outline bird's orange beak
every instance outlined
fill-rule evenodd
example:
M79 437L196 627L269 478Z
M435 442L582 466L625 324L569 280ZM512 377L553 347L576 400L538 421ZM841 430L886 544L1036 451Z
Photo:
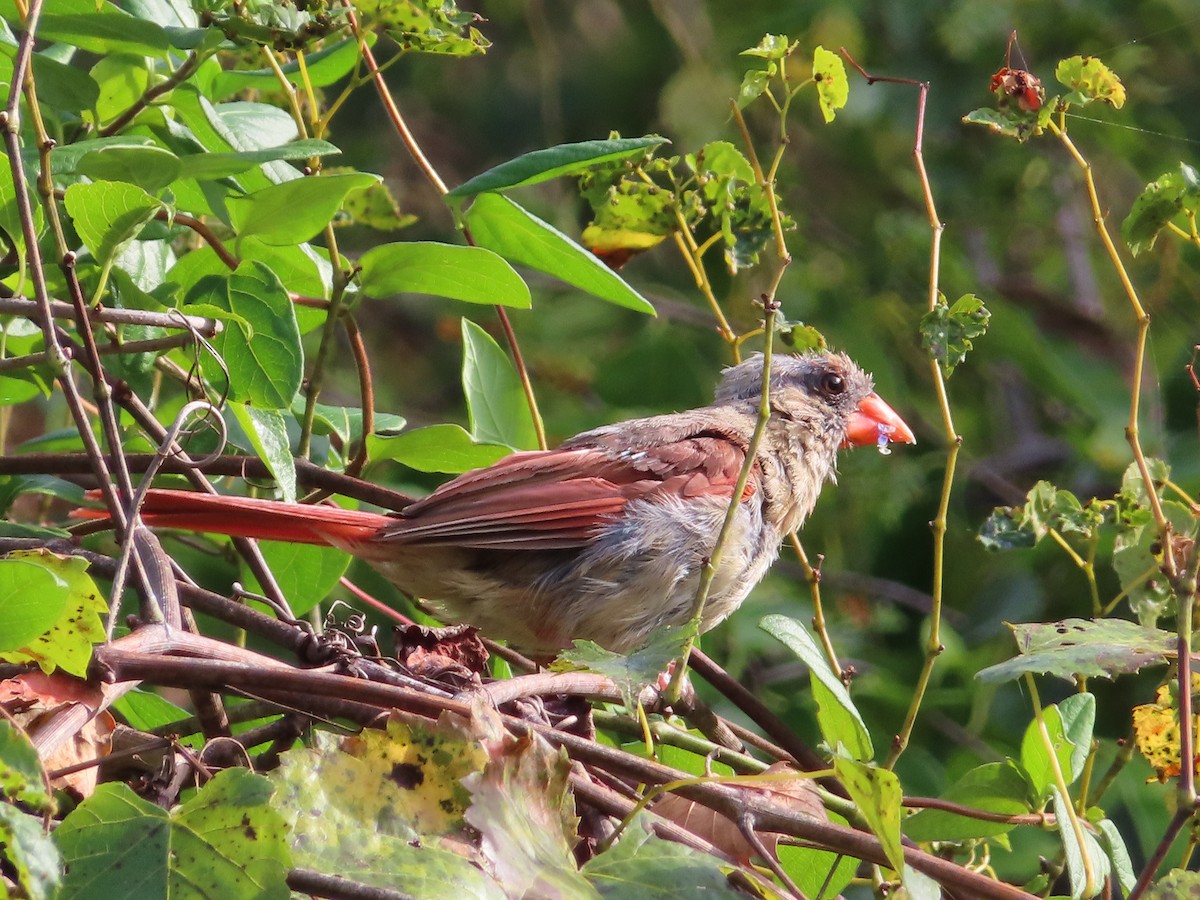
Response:
M871 393L860 402L850 419L844 447L853 447L875 445L885 452L888 442L915 444L915 436L909 427L898 414L875 393Z

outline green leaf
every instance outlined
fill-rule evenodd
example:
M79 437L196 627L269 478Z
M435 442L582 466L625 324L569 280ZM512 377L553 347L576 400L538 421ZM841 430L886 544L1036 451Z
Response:
M183 167L179 157L167 150L156 146L123 147L112 146L100 148L81 157L76 167L77 173L88 177L95 181L118 181L135 185L150 193L156 193L177 179Z
M1034 547L1038 541L1038 536L1033 526L1022 514L1021 510L1005 507L995 508L980 528L977 537L986 549L997 552L1016 549L1026 549Z
M618 275L579 244L503 195L495 194L482 194L475 199L464 218L476 243L510 260L553 276L593 295L623 307L654 314L653 306Z
M994 683L1011 680L1027 672L1053 675L1075 682L1076 676L1112 678L1121 674L1131 674L1146 666L1165 664L1176 653L1176 639L1172 633L1118 619L1088 620L1072 618L1056 622L1010 625L1018 644L1018 657L980 670L977 675L982 681Z
M171 45L164 30L156 24L127 14L109 2L96 5L96 11L76 14L63 14L47 13L42 15L38 24L37 34L40 39L63 42L100 55L123 53L164 59Z
M306 160L314 157L341 154L340 149L326 141L314 139L301 139L280 146L254 150L194 154L183 158L183 177L201 180L217 180L237 175L255 168L266 162L281 160Z
M776 61L781 60L789 54L793 46L786 35L767 33L756 46L740 52L741 56L757 57Z
M519 449L534 449L537 445L536 431L520 380L508 356L480 326L464 318L461 323L464 348L462 379L472 437L478 442L500 444Z
M767 90L771 79L776 73L776 65L772 62L768 69L751 69L745 73L739 89L737 101L739 109L743 109L760 96Z
M289 408L301 384L303 373L303 354L294 310L285 288L271 269L256 260L242 263L234 273L221 281L225 291L206 296L213 304L232 313L226 328L211 341L226 363L230 375L229 398L236 402L249 403L258 408L280 410Z
M109 262L126 243L134 239L162 207L160 202L138 186L119 182L75 183L66 189L64 202L78 232L96 260L101 264Z
M1174 595L1162 571L1162 551L1157 528L1146 507L1138 505L1124 514L1113 546L1112 565L1118 576L1131 608L1143 625L1153 627L1158 619L1169 612L1174 603ZM1162 501L1161 506L1175 534L1185 537L1195 537L1197 522L1189 507L1175 501ZM1137 479L1138 490L1144 494L1144 489Z
M868 763L861 762L839 755L834 757L834 767L839 779L849 794L856 808L880 843L889 862L896 871L904 872L904 861L900 825L902 795L899 781L895 773Z
M787 646L809 669L811 686L818 708L817 717L822 736L831 749L842 745L855 759L870 760L874 754L872 743L864 722L839 675L832 671L824 654L801 624L795 620L781 615L771 615L761 619L760 627Z
M1173 869L1157 881L1143 894L1144 900L1181 900L1181 898L1193 898L1200 895L1200 872L1177 869Z
M654 835L645 816L641 815L625 829L619 841L608 850L585 863L581 871L601 897L612 900L671 900L675 898L698 897L715 900L734 900L745 895L733 889L717 860L675 842L662 839Z
M825 896L830 898L839 896L850 883L856 873L859 861L850 856L830 851L779 843L774 849L781 866L802 891L805 897ZM848 824L844 818L828 811L828 818L835 824Z
M84 115L94 124L99 125L113 120L130 108L143 96L150 85L151 76L145 56L122 54L111 54L100 59L90 71L91 76L99 86L100 92L94 107L95 115L89 113Z
M296 476L295 461L291 452L285 418L278 408L262 409L235 402L227 407L237 420L249 439L255 452L266 464L273 476L284 500L288 502L296 502Z
M58 597L62 600L58 615L30 641L15 649L0 653L0 659L22 665L35 663L46 673L52 672L58 668L79 677L86 677L94 644L102 642L106 636L101 616L107 609L106 601L87 572L88 564L83 558L57 556L44 549L12 552L1 563L20 563L43 571L55 578L57 594L38 598L42 603L58 603ZM7 613L2 613L0 619L7 624Z
M188 712L157 694L146 690L136 689L125 694L114 702L113 707L130 727L143 731L151 731L165 725L183 720L189 716Z
M108 896L145 897L196 896L287 900L286 874L291 863L282 820L271 804L272 787L266 779L238 767L221 771L187 803L169 812L136 796L124 783L104 783L65 819L54 835L67 869L59 899L94 898L97 883L127 892ZM115 871L130 873L122 884L112 885Z
M1095 696L1087 692L1075 693L1060 702L1058 706L1065 734L1072 746L1069 769L1065 774L1070 785L1082 774L1085 762L1091 748L1096 712Z
M41 817L29 814L8 803L0 803L0 855L10 864L16 875L15 880L20 889L19 896L35 900L50 900L56 896L62 877L62 863L53 839L43 828Z
M661 136L650 135L645 137L588 141L561 145L528 153L488 170L462 184L447 195L449 199L462 198L485 192L503 191L581 172L594 165L641 156L646 150L669 142Z
M0 153L0 225L12 246L17 250L23 263L26 244L16 197L16 190L11 166L7 155ZM32 206L35 231L39 236L44 229L44 216L37 192L26 185L26 192ZM8 344L11 352L11 343Z
M1134 202L1129 214L1124 220L1121 227L1123 237L1134 256L1153 247L1157 237L1173 218L1185 211L1193 213L1200 209L1200 178L1194 168L1181 162L1177 172L1167 172L1146 186Z
M39 636L47 632L60 617L67 604L67 585L52 572L23 559L9 558L0 559L0 650L8 651L23 648Z
M484 53L492 44L473 25L482 18L473 13L459 10L454 0L360 0L355 8L368 22L382 26L399 45L402 51L441 55L466 56Z
M984 764L968 772L939 797L944 800L963 806L1003 815L1014 815L1029 812L1028 785L1024 777L1011 761ZM1014 828L1015 824L981 820L938 809L923 809L903 821L903 832L914 841L961 841L998 836Z
M85 71L77 66L67 65L43 52L34 52L31 62L40 103L61 111L78 114L93 108L100 95L100 90L94 79ZM0 41L0 84L11 85L16 46Z
M1081 693L1068 698L1060 704L1048 706L1041 712L1058 767L1068 785L1074 782L1082 772L1090 747L1095 716L1095 700L1091 694ZM1040 801L1055 784L1054 767L1036 720L1027 727L1021 746L1021 762L1036 796Z
M511 266L498 255L484 248L429 242L405 242L378 245L361 257L361 288L366 295L381 298L401 293L422 293L474 303L525 308L532 306L528 287Z
M1128 895L1136 884L1137 876L1123 838L1116 826L1110 819L1106 818L1097 823L1099 841L1109 859L1111 867L1124 894ZM1154 888L1144 896L1152 897Z
M53 811L54 803L51 795L47 790L43 769L37 752L26 735L12 723L0 720L0 789L6 801L18 801L38 813Z
M837 110L844 107L848 98L849 87L847 75L841 57L837 54L818 46L814 50L812 79L816 82L819 105L825 122L833 122Z
M390 459L417 471L452 474L456 474L490 465L507 455L511 450L507 445L476 442L467 431L455 424L439 424L409 431L393 436L368 436L367 443L369 458L374 461Z
M353 557L337 548L304 544L263 541L259 547L281 590L297 616L302 616L326 599L349 567ZM244 574L245 581L251 585L251 589L261 593L261 586L248 569Z
M973 346L973 340L983 335L987 329L990 313L979 299L974 294L965 294L950 307L942 296L933 310L924 315L920 324L923 346L942 369L946 377L950 376L958 365L962 363Z
M664 626L654 631L645 645L629 654L619 654L602 647L592 641L574 640L571 649L562 651L550 668L558 671L584 670L605 676L615 682L621 691L626 708L635 708L637 696L642 688L655 682L659 675L665 671L672 661L679 658L688 640L696 635L695 628L689 623L676 626Z
M1057 788L1052 788L1054 810L1059 833L1063 845L1072 898L1084 898L1088 882L1087 875L1089 868L1093 879L1093 888L1098 890L1104 883L1110 873L1109 860L1095 837L1085 829L1081 829L1081 834L1077 834L1071 824L1068 813L1069 798L1064 798Z
M1047 103L1036 113L1025 113L1015 107L1004 109L984 108L973 110L961 119L966 124L974 124L983 126L1000 135L1014 138L1021 142L1025 142L1030 138L1042 134L1045 127L1044 117L1048 117L1049 113L1053 111L1053 104Z
M295 60L279 66L284 75L293 86L303 87L306 75L309 83L315 87L326 87L338 81L352 71L359 59L358 41L350 37L336 42L312 54L306 53L304 71ZM218 100L249 89L273 91L278 89L279 84L276 70L268 67L254 70L224 70L214 78L211 95ZM362 35L368 47L373 47L378 37L371 31Z
M314 414L314 434L336 434L344 446L362 440L363 412L359 407L343 407L317 403ZM406 420L401 416L376 412L375 416L374 435L379 435L386 439L398 435L406 425ZM298 395L293 401L292 412L298 418L303 416L306 405L304 396Z
M311 239L329 223L350 191L377 182L380 176L364 173L303 177L266 187L245 196L228 198L227 205L235 228L240 238L256 236L265 243L275 245L297 244Z
M1072 91L1063 98L1067 104L1082 105L1095 101L1105 102L1118 109L1123 106L1126 98L1125 88L1118 76L1114 73L1096 57L1074 56L1060 61L1056 69L1056 79Z

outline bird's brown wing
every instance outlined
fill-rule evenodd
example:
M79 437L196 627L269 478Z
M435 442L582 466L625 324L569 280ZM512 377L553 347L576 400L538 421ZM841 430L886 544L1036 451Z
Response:
M488 468L464 474L399 513L393 524L380 532L377 541L426 546L448 545L485 549L529 550L574 548L584 545L597 529L611 521L631 500L666 495L682 499L704 496L730 498L746 456L742 447L725 435L700 435L637 450L619 450L604 446L515 453ZM753 494L757 481L753 472L743 496Z

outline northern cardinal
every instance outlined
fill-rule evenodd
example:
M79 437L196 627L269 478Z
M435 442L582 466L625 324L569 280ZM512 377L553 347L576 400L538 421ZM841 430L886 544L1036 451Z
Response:
M760 401L763 358L757 355L725 371L712 404L699 409L624 422L581 433L553 451L516 452L489 467L464 474L392 515L322 506L164 490L149 491L142 514L148 525L283 541L334 545L368 561L407 593L429 599L447 621L468 623L536 658L549 658L576 639L588 639L621 654L639 648L656 629L689 620L701 571L712 553L754 431ZM819 352L772 359L770 393L771 413L704 609L701 631L711 629L737 608L776 558L783 535L799 527L813 508L823 483L834 476L839 447L915 442L911 429L872 389L872 379L843 354Z

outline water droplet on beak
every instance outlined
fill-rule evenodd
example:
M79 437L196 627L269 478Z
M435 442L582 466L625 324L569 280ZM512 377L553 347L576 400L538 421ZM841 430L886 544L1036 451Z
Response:
M882 455L890 455L892 451L889 446L890 436L895 429L893 426L882 424L877 424L877 433L876 444L878 452Z

